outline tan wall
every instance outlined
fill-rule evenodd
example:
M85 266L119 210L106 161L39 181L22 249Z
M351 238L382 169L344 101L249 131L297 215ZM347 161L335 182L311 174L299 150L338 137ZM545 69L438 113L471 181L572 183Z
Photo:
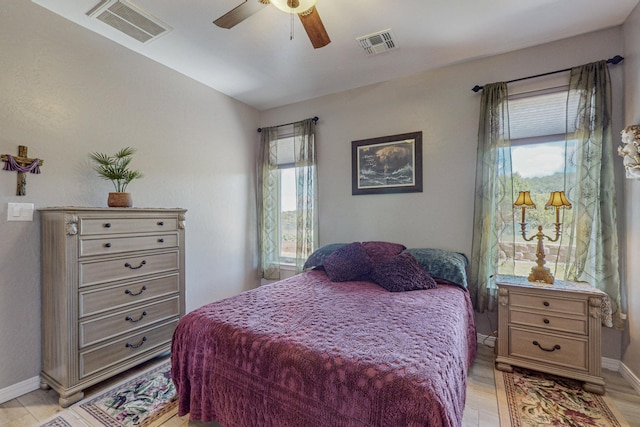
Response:
M128 186L137 207L180 207L188 209L186 235L186 289L188 310L213 300L235 294L257 284L255 268L254 157L258 119L257 111L53 14L29 1L3 0L0 18L0 153L17 154L18 145L28 145L30 155L44 159L42 175L29 175L26 197L15 196L16 173L0 171L0 389L38 376L40 368L40 293L39 216L32 222L7 222L7 202L32 202L38 207L66 205L105 206L111 183L96 178L86 155L93 151L114 152L127 145L139 149L132 164L146 176Z
M474 85L517 78L569 67L611 57L622 52L622 32L620 27L586 35L448 67L266 111L261 114L261 125L274 125L317 115L320 207L320 240L322 244L363 240L387 240L399 242L411 247L438 247L471 254L477 133L480 95L470 91ZM351 141L410 132L423 131L424 188L423 193L351 196ZM614 93L614 132L620 129L622 121L622 65L611 68ZM603 355L614 358L620 358L620 332L611 330L603 330ZM490 313L478 316L480 333L490 334L491 330L487 316L496 327L495 317Z

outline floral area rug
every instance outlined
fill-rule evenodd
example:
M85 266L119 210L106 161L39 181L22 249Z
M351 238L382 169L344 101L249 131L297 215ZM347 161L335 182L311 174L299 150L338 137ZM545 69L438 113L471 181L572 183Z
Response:
M171 370L170 359L158 365L97 395L81 401L66 410L61 412L45 423L40 427L75 427L79 426L90 427L150 427L159 425L173 416L177 413L177 401L175 395L175 388L171 378Z
M557 426L585 427L589 426L604 427L630 427L605 396L597 395L583 390L580 382L565 378L514 367L514 372L510 373L494 370L495 376L501 427L534 427Z

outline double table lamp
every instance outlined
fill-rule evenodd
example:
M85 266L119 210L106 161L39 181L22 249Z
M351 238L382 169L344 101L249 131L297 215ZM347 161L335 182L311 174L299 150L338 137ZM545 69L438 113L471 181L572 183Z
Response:
M541 282L549 284L554 284L554 278L549 269L544 267L545 261L545 254L543 244L544 237L551 242L557 242L561 233L561 224L559 218L559 210L563 208L571 209L572 205L566 198L564 191L552 191L548 201L545 205L545 209L555 208L555 237L553 238L545 235L542 231L542 225L538 225L538 233L527 238L526 235L526 223L525 216L526 209L537 208L531 199L529 191L520 191L517 199L512 207L522 209L521 231L523 239L528 242L537 237L536 264L538 265L532 268L527 280L533 282Z

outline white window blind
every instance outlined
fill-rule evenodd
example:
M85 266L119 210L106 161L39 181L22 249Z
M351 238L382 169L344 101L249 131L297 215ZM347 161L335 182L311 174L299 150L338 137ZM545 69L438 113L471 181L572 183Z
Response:
M563 140L575 131L575 124L572 120L567 124L567 109L570 117L575 117L577 108L577 96L567 102L568 92L567 86L540 91L520 94L509 98L509 115L510 137L512 144L524 144L538 142L542 139L547 140L551 137L558 140Z
M295 162L295 149L293 132L293 128L292 124L287 126L283 126L278 129L277 152L276 165L280 168L294 167Z

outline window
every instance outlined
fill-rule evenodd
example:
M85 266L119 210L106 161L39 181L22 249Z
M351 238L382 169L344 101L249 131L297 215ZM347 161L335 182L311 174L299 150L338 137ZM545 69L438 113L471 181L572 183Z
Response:
M315 148L313 127L315 123L312 118L295 124L262 129L259 170L259 183L260 193L258 201L260 212L259 225L260 231L260 260L263 279L278 279L283 278L282 270L287 270L286 275L301 271L305 261L315 248L317 240L317 183L315 167Z
M281 264L295 264L296 250L296 195L295 166L280 167L279 173L280 185L280 256Z
M469 293L477 310L495 309L499 302L495 281L498 274L509 268L515 269L515 258L523 255L516 252L521 218L513 209L518 185L529 185L533 191L533 179L543 179L527 175L527 166L534 164L536 173L545 175L545 179L554 179L572 204L572 208L563 210L559 222L567 233L561 238L555 254L546 256L549 268L557 279L589 283L608 294L612 303L612 317L603 312L603 325L622 324L617 229L611 115L611 83L606 60L570 68L567 90L552 90L510 97L506 81L484 85L480 106L474 221ZM556 174L557 167L553 167L554 150L564 150L565 158L562 174ZM554 266L554 256L566 257L561 250L567 251L564 273L560 270L562 262ZM540 217L544 234L555 234L555 228L544 229L546 223L553 222ZM538 203L537 214L544 214L544 195ZM541 160L534 161L532 156L549 149ZM525 221L535 226L535 218L529 215ZM524 153L527 161L518 163L518 156ZM514 184L513 172L517 173L520 184ZM512 156L517 164L512 165Z
M513 191L515 196L521 191L529 191L536 208L526 210L526 237L531 240L527 241L523 238L520 226L521 212L503 204L500 208L511 210L504 215L513 215L513 227L505 227L500 236L500 261L498 267L498 274L515 274L521 276L527 276L536 260L537 238L530 238L536 234L538 225L543 226L543 233L551 238L555 238L555 211L543 209L551 191L565 190L566 175L576 172L567 167L566 158L575 152L576 142L571 137L575 129L567 125L567 88L563 87L517 95L509 97L509 125L511 145L511 164ZM562 277L567 259L568 231L570 226L560 216L562 225L560 237L557 242L544 241L547 266L553 274ZM508 254L513 254L514 259L510 261Z

